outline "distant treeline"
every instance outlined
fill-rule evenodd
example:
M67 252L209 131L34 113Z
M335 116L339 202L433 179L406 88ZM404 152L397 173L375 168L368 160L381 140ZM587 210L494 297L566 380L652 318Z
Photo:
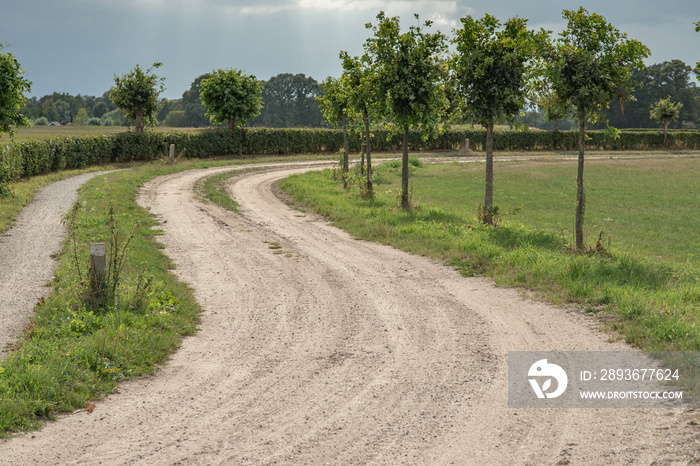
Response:
M247 126L261 126L275 128L307 127L312 128L325 127L326 124L316 98L322 92L322 88L316 80L303 74L294 74L284 73L263 81L263 109L255 119L247 122ZM21 112L35 124L44 125L54 122L65 124L117 126L129 126L126 116L111 102L108 90L101 97L85 96L56 93L39 98L33 97ZM210 75L205 74L196 78L180 99L163 99L161 103L162 107L156 116L161 125L171 127L210 127L211 123L201 102L199 92L201 81Z
M661 125L649 117L650 107L660 99L670 97L673 102L683 103L679 119L675 124L675 128L693 128L700 123L700 89L696 85L692 75L698 73L679 59L648 66L641 70L634 70L635 89L633 96L635 100L626 102L623 113L617 102L613 102L605 113L610 125L619 128L657 128ZM293 128L297 127L318 128L327 126L316 99L323 91L318 81L303 74L284 73L263 81L263 108L260 114L245 125L275 128ZM99 97L55 93L39 98L33 97L21 112L35 124L47 124L54 122L65 124L117 126L129 125L125 115L110 101L108 91ZM209 75L204 74L196 78L180 99L164 99L156 118L164 127L207 127L211 125L199 96L200 82ZM542 129L554 129L554 122L547 122L543 112L535 108L527 111L517 119L524 124ZM559 122L559 129L570 129L573 123L571 119L565 119Z

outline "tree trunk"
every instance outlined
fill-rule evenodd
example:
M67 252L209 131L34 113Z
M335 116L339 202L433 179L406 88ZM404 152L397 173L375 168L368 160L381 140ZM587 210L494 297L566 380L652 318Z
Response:
M665 149L667 146L667 133L668 123L668 119L664 119L663 139L663 145Z
M585 109L580 106L578 110L579 126L578 157L577 186L577 200L575 224L575 236L576 250L581 252L584 248L583 225L584 218L585 206L584 179L584 154L585 132Z
M235 129L235 119L231 118L228 121L228 129L232 131Z
M343 115L343 158L342 167L343 187L347 190L347 180L349 168L349 147L348 138L347 121L347 117Z
M493 154L493 136L494 124L490 121L487 125L486 141L485 145L486 151L486 156L485 195L483 217L483 222L486 224L493 225Z
M144 117L144 109L140 109L135 111L135 116L134 129L136 133L143 133L144 131L145 124Z
M365 173L364 169L365 165L365 141L364 132L363 132L360 145L361 156L360 173L363 174Z
M403 144L402 171L402 185L401 204L401 208L406 209L410 208L409 195L408 191L409 189L409 172L408 151L408 147L409 125L404 125Z
M374 197L373 186L373 177L371 157L371 148L370 135L369 118L367 110L365 108L363 118L364 116L365 134L365 141L367 164L367 193L369 197Z

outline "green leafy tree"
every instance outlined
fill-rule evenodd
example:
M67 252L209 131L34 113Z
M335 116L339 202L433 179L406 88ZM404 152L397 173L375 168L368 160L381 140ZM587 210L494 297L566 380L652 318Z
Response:
M487 14L480 21L468 16L461 19L462 28L455 31L454 43L457 51L451 62L453 78L460 93L465 98L465 113L471 120L479 123L486 128L486 174L484 207L481 215L483 223L492 224L495 210L493 206L493 149L494 125L500 122L513 121L525 104L528 87L528 61L534 57L535 45L535 35L526 28L527 19L511 18L501 27L501 23L495 18Z
M69 103L63 100L57 100L53 103L58 115L58 119L60 120L61 124L66 124L72 121L72 115L71 108Z
M146 124L156 124L155 116L160 107L159 94L165 89L164 84L165 78L159 77L153 73L152 69L161 67L163 63L154 63L152 67L144 72L138 64L131 72L120 77L115 75L115 85L110 89L109 97L113 103L123 111L127 116L133 120L136 133L142 133Z
M700 62L699 60L696 64L696 70L698 73L697 78L699 82L700 80ZM700 21L698 21L694 23L696 32L700 32Z
M675 103L672 102L670 96L664 99L661 99L650 108L650 117L663 125L664 146L666 147L667 143L667 129L669 123L678 119L680 115L680 111L683 106L681 102Z
M367 54L360 57L351 57L345 52L341 52L340 57L343 62L343 76L347 80L349 109L352 120L360 123L364 150L362 151L361 172L365 167L367 195L372 198L374 194L373 183L373 172L371 152L371 142L370 119L379 113L380 97L377 91L382 88L377 84L378 76L370 58Z
M317 99L320 103L324 117L329 123L335 127L342 124L343 132L343 147L342 174L344 187L347 188L347 174L349 170L348 118L348 88L344 75L339 78L328 77L322 84L323 92Z
M446 38L441 32L429 33L423 31L432 25L432 21L427 21L421 26L411 26L407 32L401 33L398 17L387 18L381 11L377 16L378 25L374 26L370 23L365 26L373 30L374 36L366 41L364 45L366 52L376 72L376 91L384 100L379 104L385 116L401 129L403 134L402 179L401 208L409 208L409 175L408 142L409 128L414 127L419 128L425 136L435 131L449 105L442 84L445 78L442 56L446 49ZM414 15L417 21L421 20L418 15Z
M110 111L108 106L106 102L102 101L98 102L97 102L93 108L93 116L97 118L101 118L102 116Z
M616 98L622 105L633 89L632 69L643 67L642 59L650 55L649 49L640 42L628 39L626 34L609 24L604 17L594 13L590 14L582 6L578 11L564 10L562 15L567 21L567 28L561 33L560 37L546 53L548 78L551 79L561 101L568 102L574 107L579 124L578 162L577 179L577 201L575 227L575 248L580 251L584 249L583 224L585 203L584 180L584 149L586 120L596 121L600 119L600 112L607 107L611 99Z
M200 95L201 81L211 76L207 73L199 76L192 83L190 89L184 92L182 96L182 106L188 121L188 126L195 127L203 127L208 126L211 124L209 119L206 114L207 110L202 104Z
M700 100L697 95L699 90L692 77L693 69L680 60L672 60L646 66L642 69L634 69L632 73L632 79L635 89L633 93L634 100L625 103L624 112L616 102L612 102L604 114L611 125L622 128L634 128L657 127L657 122L649 118L649 108L662 99L668 97L672 100L683 104L678 120L682 122L696 122L700 113Z
M73 120L73 123L78 126L82 126L87 125L89 121L89 116L88 118L87 110L84 108L80 108L82 109L79 109L77 114Z
M209 115L212 122L217 124L228 122L228 128L232 130L259 114L262 107L261 97L262 87L259 81L253 76L246 75L241 70L227 69L220 69L212 72L210 76L201 81L200 92L200 97L203 104L208 110L207 115Z
M322 86L314 79L303 74L282 73L275 76L263 83L262 99L264 103L264 107L258 116L250 123L254 126L275 127L324 127L324 118L317 98L322 92Z
M25 105L27 101L23 94L30 91L32 83L24 78L22 75L24 71L11 52L2 53L3 45L4 44L0 43L0 133L5 132L14 134L11 124L20 127L29 125L28 119L19 112Z

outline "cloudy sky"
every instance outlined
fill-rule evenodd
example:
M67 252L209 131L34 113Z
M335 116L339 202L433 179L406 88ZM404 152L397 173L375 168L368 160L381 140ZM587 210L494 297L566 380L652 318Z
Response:
M561 15L562 9L576 9L580 6L601 15L631 38L640 40L651 49L650 64L678 58L691 65L700 60L700 33L695 32L693 22L700 19L700 0L456 0L0 0L0 42L19 60L33 84L31 95L40 96L54 92L99 96L113 85L114 75L123 75L139 63L145 69L155 62L165 63L156 73L166 78L165 98L179 98L197 76L218 68L237 68L264 80L281 73L303 73L320 81L327 76L338 76L341 71L338 55L341 49L358 56L370 31L364 28L382 9L389 16L400 16L402 27L415 24L414 12L434 21L436 27L449 36L464 15L480 18L486 12L502 20L515 16L529 19L529 27L549 29L559 34L565 25Z

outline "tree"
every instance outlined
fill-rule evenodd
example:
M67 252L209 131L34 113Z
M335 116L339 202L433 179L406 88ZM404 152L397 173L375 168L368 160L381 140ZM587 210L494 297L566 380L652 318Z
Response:
M20 109L24 106L27 100L23 93L30 91L32 83L21 76L25 72L11 52L2 53L3 44L0 42L0 133L5 132L14 134L12 127L9 125L24 126L28 126L29 122L27 118L20 113Z
M500 31L501 23L495 18L487 14L481 19L476 20L469 16L461 18L462 28L455 31L453 42L456 46L457 52L451 60L453 78L466 104L465 111L466 115L486 128L486 170L485 197L482 215L482 221L487 224L493 224L493 215L495 211L493 204L493 149L494 125L500 122L513 121L526 103L528 61L534 56L535 35L526 29L527 20L518 18L509 19Z
M676 121L679 117L681 108L683 107L683 103L672 103L670 96L665 99L661 99L650 108L650 118L651 118L663 124L664 148L667 144L667 130L669 122Z
M368 196L372 198L374 194L373 185L373 173L371 151L370 116L376 114L380 99L377 92L380 88L377 84L378 75L374 69L370 57L366 54L361 57L352 58L345 52L341 52L340 57L343 62L343 75L347 81L349 106L353 121L361 122L362 132L364 143L364 151L362 152L361 173L366 165L366 187Z
M206 115L207 110L202 104L200 96L201 81L211 76L207 73L199 76L192 83L190 89L184 92L182 96L182 105L188 122L188 126L195 127L202 127L210 125L210 120Z
M570 103L576 110L579 127L577 183L577 199L575 229L575 248L580 251L584 249L583 222L585 201L584 184L584 146L586 121L590 119L594 121L598 120L602 110L606 108L612 98L616 98L622 106L625 100L632 90L631 69L643 67L642 59L650 55L649 49L639 41L627 39L627 35L611 25L600 15L588 13L582 6L578 11L564 10L562 15L567 21L567 27L556 42L545 54L548 65L547 71L561 100Z
M434 132L449 104L441 84L445 79L444 69L441 65L443 54L446 48L446 38L441 32L427 33L423 31L432 25L432 21L426 21L422 27L412 25L406 33L400 33L399 17L388 18L381 11L377 16L378 23L376 27L370 23L365 26L373 31L374 37L368 39L364 45L367 54L376 70L376 85L377 95L382 96L383 100L380 104L384 114L403 131L402 183L401 208L410 208L409 191L408 135L410 127L419 127L425 135ZM421 20L418 15L414 15L417 21Z
M152 67L144 72L138 64L131 72L119 77L115 75L115 85L110 89L109 97L113 103L123 111L127 116L133 120L136 133L142 133L146 124L156 124L155 115L160 106L158 96L165 88L163 83L165 79L153 74L152 69L161 67L163 63L154 63Z
M345 77L341 75L341 78L335 78L329 77L322 83L323 91L322 95L316 98L320 103L324 116L329 123L335 127L341 124L343 129L343 149L342 172L343 182L344 188L347 188L347 174L349 170L348 118L348 88Z
M262 107L261 97L262 89L260 82L253 76L244 74L241 70L231 69L219 69L212 72L209 77L202 80L200 88L200 97L203 104L208 110L207 115L209 115L212 122L219 124L228 121L228 128L232 130L259 114Z
M316 99L322 92L322 87L316 80L303 74L282 73L275 76L263 83L262 99L265 105L259 116L252 121L252 126L279 127L320 127L324 125L324 118L319 103Z
M693 122L697 120L700 108L700 99L698 99L698 88L691 77L692 68L680 60L672 60L646 66L642 69L635 69L632 73L632 79L635 89L633 95L634 99L625 104L623 113L617 103L613 102L605 112L605 116L613 126L625 128L633 127L637 128L650 127L658 127L657 123L649 118L649 109L661 99L668 97L672 100L683 104L678 120L682 122Z
M87 111L85 108L81 108L73 120L73 123L78 126L80 126L87 125L89 121L89 117L88 116Z

